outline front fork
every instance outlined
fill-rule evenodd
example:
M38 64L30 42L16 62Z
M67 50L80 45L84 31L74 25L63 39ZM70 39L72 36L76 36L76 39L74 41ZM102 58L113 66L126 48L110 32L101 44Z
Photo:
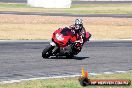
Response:
M50 45L54 47L53 51L52 49L52 54L55 55L57 53L58 49L59 48L55 42L52 41L51 40Z
M50 43L50 45L55 47L56 46L56 42L55 44L52 40Z

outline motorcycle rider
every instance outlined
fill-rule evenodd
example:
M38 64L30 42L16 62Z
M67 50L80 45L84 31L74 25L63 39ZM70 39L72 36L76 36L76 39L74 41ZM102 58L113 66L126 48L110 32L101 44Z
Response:
M86 35L86 31L83 25L83 20L81 19L75 19L75 23L73 25L69 26L69 28L72 32L77 38L77 41L76 42L84 43L86 40L85 41ZM91 33L90 35L89 39L91 37Z
M81 19L75 19L75 23L74 24L69 26L70 27L65 27L66 29L70 29L71 33L72 31L73 36L76 36L77 40L76 42L79 42L83 44L85 43L85 41L89 41L89 40L91 36L90 32L89 35L89 36L88 40L86 40L86 31L83 25L83 20ZM61 30L64 28L59 28Z

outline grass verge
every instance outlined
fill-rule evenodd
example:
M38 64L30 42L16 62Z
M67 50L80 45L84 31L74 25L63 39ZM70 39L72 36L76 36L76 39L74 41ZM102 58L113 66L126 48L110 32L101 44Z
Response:
M0 3L0 9L5 8L29 8L31 7L26 4L24 4L12 3Z
M24 81L19 83L5 84L0 84L0 88L84 88L79 84L78 79L78 77L74 77L76 78L68 78L54 79L42 80L28 81ZM88 78L93 79L130 79L132 82L132 73L130 72L128 73L112 74L107 75L105 74L106 75L102 74L104 75L91 76ZM88 86L85 88L132 88L132 84L131 86Z
M30 5L22 4L18 4L10 3L6 4L4 3L0 3L0 11L13 11L28 12L39 12L54 13L64 13L79 14L132 14L132 3L124 4L126 3L122 4L76 4L71 6L71 8L57 9L55 9L51 8L53 9L39 8L35 8L28 6Z

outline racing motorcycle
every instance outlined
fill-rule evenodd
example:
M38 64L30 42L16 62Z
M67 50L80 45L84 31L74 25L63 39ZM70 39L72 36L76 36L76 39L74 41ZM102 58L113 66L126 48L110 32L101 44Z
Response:
M53 34L52 36L52 40L48 46L43 50L42 55L43 58L49 58L51 56L66 56L67 58L71 58L75 56L73 55L77 55L81 50L84 43L85 41L86 43L87 39L88 41L91 35L89 32L86 32L85 36L86 34L84 41L80 42L82 41L77 41L77 37L73 35L73 34L70 29L66 27L62 29L62 28L57 29Z

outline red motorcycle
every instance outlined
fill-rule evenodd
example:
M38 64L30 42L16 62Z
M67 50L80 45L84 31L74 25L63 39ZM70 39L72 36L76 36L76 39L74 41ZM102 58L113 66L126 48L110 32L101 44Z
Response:
M80 42L82 41L77 41L77 37L73 34L69 28L66 27L62 29L61 28L55 31L52 36L52 40L48 46L43 50L42 55L43 58L49 58L51 56L67 56L65 57L70 58L74 57L74 55L77 55L81 50L84 43L85 42L91 37L91 34L87 32L86 32L84 41Z

